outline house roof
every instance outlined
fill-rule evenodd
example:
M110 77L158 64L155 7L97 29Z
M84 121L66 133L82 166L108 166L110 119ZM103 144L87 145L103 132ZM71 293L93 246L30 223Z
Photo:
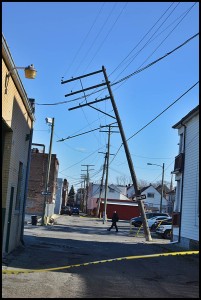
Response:
M182 123L186 123L187 122L197 114L199 113L199 105L197 106L192 110L178 122L174 125L172 127L173 129L177 129L181 127L182 125Z

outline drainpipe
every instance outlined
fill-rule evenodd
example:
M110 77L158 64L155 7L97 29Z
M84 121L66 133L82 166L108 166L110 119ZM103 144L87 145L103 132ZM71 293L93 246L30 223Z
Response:
M183 166L182 178L181 189L181 194L180 209L180 215L179 230L179 234L178 241L180 244L181 236L181 223L182 215L183 199L183 190L184 178L185 162L185 151L186 135L186 125L181 122L181 124L184 128L184 135L183 150L184 155Z
M20 240L22 244L23 246L24 244L23 236L24 234L24 230L25 212L26 203L28 188L28 182L30 169L31 155L32 140L33 134L33 121L32 123L32 127L30 131L29 146L27 162L26 176L25 181L25 189L23 205L22 214L21 232L20 236Z

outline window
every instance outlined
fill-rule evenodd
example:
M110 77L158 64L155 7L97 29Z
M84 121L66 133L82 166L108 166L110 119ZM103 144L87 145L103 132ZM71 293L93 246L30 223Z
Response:
M147 198L154 198L154 193L147 193Z
M23 163L21 162L19 162L18 180L17 188L16 201L15 209L18 210L19 210L20 206L20 202L22 194L22 183L23 179L22 181L23 177Z

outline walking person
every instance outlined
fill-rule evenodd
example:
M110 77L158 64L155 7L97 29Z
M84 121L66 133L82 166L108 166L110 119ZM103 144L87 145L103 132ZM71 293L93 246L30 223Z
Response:
M118 228L116 223L119 221L119 217L116 211L114 211L113 214L112 219L112 223L111 227L106 230L110 231L114 226L116 230L116 232L118 232Z

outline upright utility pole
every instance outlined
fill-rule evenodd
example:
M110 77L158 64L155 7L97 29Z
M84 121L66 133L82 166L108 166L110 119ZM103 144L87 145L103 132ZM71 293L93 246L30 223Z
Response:
M162 177L161 190L161 194L160 209L160 213L162 213L162 203L163 197L164 191L163 193L164 187L164 164L163 162L162 169Z
M103 225L106 221L107 223L107 201L108 185L108 179L109 163L110 147L110 125L109 125L108 142L108 147L106 155L106 174L105 185L105 189L104 206L103 223Z
M85 178L86 176L82 178L83 180L83 189L82 186L82 181L81 184L81 193L80 208L83 213L84 211L85 197L85 193L86 195L85 190Z
M103 225L106 221L107 223L107 202L108 186L108 181L109 165L110 149L110 139L111 131L111 127L118 127L116 126L112 126L112 124L108 125L109 129L108 134L108 140L106 156L106 174L105 185L105 189L104 206L103 221ZM102 132L104 132L103 130Z
M42 225L44 225L45 213L46 203L48 207L47 199L47 195L49 194L48 188L50 172L51 160L52 144L54 128L54 118L50 119L51 118L45 118L47 119L47 123L50 123L51 125L51 133L50 142L48 158L46 174L45 188L44 195L43 213L42 218ZM47 222L46 220L46 224L47 226ZM48 215L47 216L48 218Z
M105 153L104 165L103 166L103 171L101 180L100 189L98 202L96 210L96 217L100 216L99 215L100 206L101 200L102 191L103 187L103 183L104 177L106 166L107 154Z
M91 169L89 170L89 166L93 166L95 165L91 165L87 164L89 165L83 165L81 166L86 166L87 168L87 170L81 170L83 171L87 171L86 182L86 213L87 215L88 205L89 191L89 171L92 170L94 169Z

